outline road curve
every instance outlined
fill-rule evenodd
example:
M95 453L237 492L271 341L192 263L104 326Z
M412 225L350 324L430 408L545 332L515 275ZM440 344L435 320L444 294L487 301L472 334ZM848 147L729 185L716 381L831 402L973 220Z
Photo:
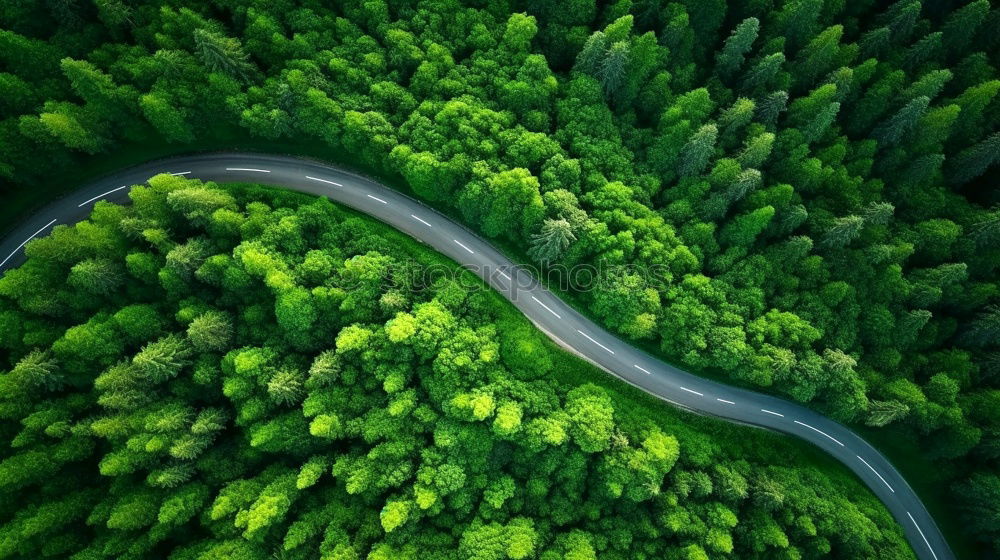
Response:
M154 174L169 173L218 182L255 182L326 197L378 219L402 231L469 268L508 299L554 341L628 383L674 405L732 421L764 427L805 439L844 463L879 497L902 527L911 546L920 560L951 560L955 558L944 537L919 498L889 461L868 443L846 427L804 407L779 398L729 386L693 375L655 358L610 334L534 281L486 241L440 213L384 185L336 167L294 157L243 153L213 153L152 161L103 177L42 208L0 241L0 274L24 261L23 246L32 238L46 235L55 226L84 220L99 199L126 203L130 186L143 183Z

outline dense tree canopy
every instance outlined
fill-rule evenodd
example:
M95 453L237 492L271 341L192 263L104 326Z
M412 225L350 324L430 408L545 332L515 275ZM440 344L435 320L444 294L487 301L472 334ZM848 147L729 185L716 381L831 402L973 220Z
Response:
M795 454L775 436L711 422L693 430L662 410L581 379L601 380L603 374L559 351L496 294L469 278L459 287L448 277L425 287L421 271L444 260L399 234L319 199L247 186L224 191L213 184L162 175L131 191L131 207L99 203L88 220L28 244L29 261L0 279L1 350L10 369L0 376L0 428L7 442L0 456L0 558L48 557L129 559L402 558L479 559L676 557L811 558L822 556L904 558L911 553L888 513L848 475L803 461L777 467L769 454Z
M1000 10L987 0L926 2L799 0L757 2L618 0L525 1L431 0L345 2L190 0L40 1L0 5L0 171L6 195L27 197L52 174L126 147L168 149L193 143L322 149L324 154L383 174L546 266L589 264L653 267L669 273L605 283L577 296L590 311L623 336L643 340L686 367L718 370L739 382L804 402L847 423L869 425L936 462L933 473L966 519L970 533L995 555L1000 552L1000 530L981 521L984 509L997 516L1000 506L962 503L960 496L989 495L1000 482L999 423L993 411L1000 382L1000 284L1000 191L994 188L1000 155ZM162 264L144 253L131 256L127 268L98 258L75 263L66 280L92 300L131 282L128 273L181 290L212 246L206 239L173 246ZM322 313L303 312L316 295L302 288L281 293L277 321L304 352ZM88 356L117 355L116 340L99 321L72 338L87 343ZM212 233L234 236L240 225L230 210L204 202L202 221L221 213L232 218ZM148 244L165 249L169 231L135 226ZM364 318L375 304L359 293L350 312ZM24 305L39 312L58 303L37 296ZM267 254L249 249L250 269L270 262ZM311 278L322 277L326 260L310 259ZM570 549L584 540L568 537L560 546Z

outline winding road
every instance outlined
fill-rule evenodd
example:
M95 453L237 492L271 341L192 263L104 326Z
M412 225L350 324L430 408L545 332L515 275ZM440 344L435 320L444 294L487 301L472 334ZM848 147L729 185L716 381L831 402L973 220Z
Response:
M386 186L337 167L294 157L241 153L216 153L152 161L99 179L58 200L51 202L0 240L0 274L24 261L23 247L30 239L48 234L54 226L85 220L97 200L127 202L129 188L161 172L220 182L254 182L324 196L376 218L404 232L472 270L502 294L554 341L621 379L675 406L741 423L751 424L796 436L814 444L847 466L877 495L900 524L917 557L923 560L954 560L954 555L936 524L916 494L887 459L854 432L816 412L783 399L733 387L693 375L657 359L610 334L533 280L482 238L438 212Z

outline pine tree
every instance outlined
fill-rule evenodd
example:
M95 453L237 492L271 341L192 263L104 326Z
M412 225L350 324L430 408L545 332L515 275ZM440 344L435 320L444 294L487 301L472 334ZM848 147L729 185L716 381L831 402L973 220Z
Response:
M742 21L732 32L725 42L722 48L716 55L716 71L722 78L727 78L737 71L742 65L746 54L751 48L757 37L761 25L757 18L751 17Z
M981 142L959 153L952 161L950 168L950 179L952 184L960 185L970 181L983 174L986 169L1000 161L1000 132L993 134Z
M821 109L802 129L803 136L807 143L815 142L821 138L834 122L841 106L839 102L831 102Z
M730 204L740 200L759 187L762 181L762 174L756 169L751 168L741 171L727 189L725 194Z
M187 337L196 350L201 352L220 351L228 349L233 333L232 323L228 315L222 312L214 311L209 311L195 318L189 325L187 331Z
M835 219L832 225L825 234L821 243L823 246L831 248L842 248L848 245L852 241L859 236L864 225L864 218L854 215L850 215Z
M328 386L334 382L340 374L341 370L340 360L335 350L328 350L319 354L314 360L309 370L309 376L306 384L307 388L312 389L320 388Z
M936 59L942 52L942 32L935 32L924 36L918 41L905 51L902 63L903 68L910 71L914 71L918 69L924 64Z
M198 28L194 32L194 40L197 53L206 67L211 71L221 73L240 80L248 81L257 70L249 60L249 56L244 52L238 39L226 37L213 31Z
M755 112L756 105L754 101L746 98L741 97L734 101L733 105L722 112L718 119L718 124L726 134L732 135L734 131L739 129L749 124L753 117Z
M23 380L23 385L29 388L43 388L50 391L58 390L64 384L64 380L59 373L57 360L48 352L36 349L24 356L15 366L11 372L11 376L16 379Z
M828 73L835 68L841 51L840 41L843 35L843 26L835 25L826 29L810 41L808 45L799 52L794 63L795 70L791 73L795 76L796 83L802 86L811 86L818 77Z
M897 144L902 140L904 136L914 129L922 116L926 113L930 100L927 96L921 96L909 102L891 117L881 123L872 131L871 136L881 144L889 146Z
M891 31L892 37L892 41L897 45L905 43L910 37L920 16L922 8L921 4L919 0L900 0L893 5L886 13L889 18L889 22L888 26Z
M877 58L885 53L891 45L891 31L889 27L880 27L866 32L860 37L859 44L861 51L862 58Z
M747 92L753 92L761 88L769 86L782 69L786 59L782 52L770 54L761 59L744 73L740 85L740 89Z
M596 31L589 37L581 50L578 54L574 66L574 70L595 76L605 60L608 48L606 35L601 31Z
M909 408L906 404L893 400L884 401L876 400L872 400L870 404L868 417L865 422L868 426L879 427L883 427L895 421L905 417L909 412Z
M151 471L147 477L146 481L151 486L159 488L175 488L185 483L191 479L194 474L194 469L192 465L188 463L175 464L159 469Z
M901 98L908 100L912 100L921 96L925 96L932 100L936 98L953 76L952 72L946 69L928 71L902 92Z
M131 362L136 374L155 383L161 383L177 376L182 369L191 363L190 359L193 353L192 349L186 340L175 334L171 334L147 345L136 354Z
M680 176L693 176L701 173L709 163L714 153L718 132L716 125L712 124L707 124L700 127L690 138L682 150L679 159L677 171Z
M855 70L849 67L840 67L829 74L824 83L832 84L836 89L836 93L834 100L842 103L850 97L855 88Z
M120 287L124 281L124 275L120 266L108 259L88 259L73 266L66 282L72 286L97 295L109 295Z
M1000 246L1000 207L994 207L991 211L982 218L973 224L970 231L970 235L980 247L987 247Z
M982 311L970 325L963 337L967 343L977 346L983 346L994 345L1000 338L1000 306L996 305L989 305Z
M765 125L774 125L779 115L786 110L787 104L789 97L787 92L783 91L775 91L764 98L757 104L757 121Z
M628 43L624 41L618 41L611 45L598 71L598 75L605 93L609 98L613 98L618 94L626 79L626 73L630 59L630 48Z
M952 12L947 18L941 28L943 36L942 41L946 50L953 56L964 52L982 23L986 20L990 10L990 2L986 0L976 0Z
M532 236L532 243L528 255L542 263L547 263L558 260L576 238L573 232L573 227L566 219L546 219L543 224L539 233Z
M122 0L95 0L95 4L101 19L105 24L112 28L127 24L134 27L135 23L132 18L134 9Z
M901 316L897 323L900 345L905 347L912 344L917 341L921 329L930 321L933 316L930 311L923 309L909 310Z
M891 203L885 202L874 202L862 211L862 216L866 224L879 225L883 225L887 224L894 214L895 208Z
M270 397L277 403L288 406L293 405L300 401L303 395L303 376L299 371L288 369L284 369L276 372L267 383L267 391Z
M195 435L210 435L219 432L225 428L228 418L227 414L224 410L216 408L207 408L198 413L190 427L191 433Z
M741 166L745 168L757 168L766 162L771 153L775 138L774 134L770 132L764 132L747 140L745 147L737 158Z
M807 39L817 33L817 23L823 7L823 0L795 0L787 3L777 15L778 24L791 47L796 50L805 43Z

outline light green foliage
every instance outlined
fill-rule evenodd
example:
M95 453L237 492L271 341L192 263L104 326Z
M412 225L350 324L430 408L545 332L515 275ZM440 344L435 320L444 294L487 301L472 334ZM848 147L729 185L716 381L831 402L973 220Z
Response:
M560 258L576 238L573 232L573 226L565 219L545 219L540 232L532 236L532 245L529 251L529 255L541 262L546 263Z
M744 474L766 468L752 452L741 463L712 446L713 434L663 418L662 412L582 379L603 380L602 374L556 350L499 296L471 292L468 283L441 282L425 292L410 284L388 282L387 271L419 268L443 262L413 242L400 243L385 228L321 201L251 187L225 192L209 182L164 179L158 188L139 192L114 220L93 218L101 226L77 225L71 231L119 227L135 219L168 232L170 243L151 248L140 238L96 257L117 268L144 247L154 276L187 263L178 246L216 254L222 282L199 268L177 292L158 282L137 285L134 304L88 299L94 317L85 324L54 323L56 343L20 352L17 363L0 378L0 407L15 437L9 451L0 455L0 492L15 499L1 531L0 557L13 557L20 550L42 550L61 533L75 532L65 550L84 551L105 539L127 538L137 553L201 551L197 557L252 557L260 547L334 558L397 558L460 553L470 558L597 558L599 533L610 531L621 553L691 549L737 553L757 542L737 530L738 518L765 512L751 501ZM619 327L631 335L654 331L659 294L634 275L616 275L604 291L608 316L630 318ZM307 342L274 311L276 302L308 278L319 285L309 293L319 310ZM216 201L250 225L233 236L208 237L212 224L191 200ZM808 345L818 337L806 324L778 328L775 318L750 332L776 345ZM370 283L349 315L341 311L346 299L318 277L343 277ZM800 538L792 515L767 527L792 543L841 538L835 533L818 531ZM272 249L291 215L310 221L292 253ZM949 376L940 375L927 395L936 406L955 406L958 388ZM80 267L59 253L42 253L28 261L69 271ZM680 516L704 517L711 530L683 535L673 524ZM899 535L870 528L869 542L903 551ZM784 502L794 512L808 511L816 497L790 491ZM45 295L89 293L88 286L52 283ZM603 511L624 512L655 532L637 531ZM336 260L318 247L330 238L346 239ZM890 527L887 513L856 514L863 523ZM305 257L320 274L292 273ZM718 495L704 467L718 465ZM378 303L389 293L398 296L391 313ZM803 472L832 485L822 472L802 464ZM791 471L775 477L791 484L802 474ZM37 316L23 308L15 313L32 325ZM34 296L23 294L3 303L14 307ZM102 337L120 337L121 344L109 347ZM357 240L376 240L378 253ZM570 532L549 528L571 523Z
M248 60L248 56L243 50L238 39L226 37L214 31L203 29L194 29L194 44L196 51L202 62L209 71L220 72L233 78L242 79L248 79L255 70L252 64Z
M7 2L0 12L0 164L8 223L47 194L38 185L71 185L81 174L100 174L120 158L221 146L310 153L402 181L416 194L552 269L581 264L656 269L641 285L628 276L574 296L581 307L624 336L643 340L681 365L713 371L857 422L882 423L908 409L880 430L963 468L921 465L940 489L995 470L997 418L967 410L995 385L998 348L989 310L998 304L994 179L1000 152L995 7L985 0L952 3L648 1L342 3L302 2L51 2ZM247 399L232 421L242 427L306 406L325 444L355 437L375 446L415 418L432 416L408 390L420 370L473 383L457 393L490 395L493 414L470 422L489 436L572 447L571 423L539 401L525 406L516 383L486 388L500 366L537 381L559 367L533 342L500 340L465 317L483 302L442 289L439 298L396 283L404 274L375 239L325 227L316 210L272 212L276 200L264 194L251 208L229 192L161 175L131 192L135 213L99 202L91 221L27 243L26 254L40 261L8 271L0 279L0 314L0 348L6 372L37 349L57 364L50 382L3 378L12 395L60 395L100 379L100 405L124 416L101 426L128 445L107 464L115 473L154 472L160 484L211 471L244 478L234 459L209 457L198 470L151 464L149 456L197 455L214 445L184 434L124 435L153 402L191 397ZM475 498L463 496L407 496L393 480L417 468L392 447L340 469L355 469L350 487L415 504L389 543L354 542L344 535L370 534L378 519L326 528L312 517L297 519L283 555L309 558L308 543L321 540L326 557L410 557L431 546L410 531L443 508L475 512ZM671 548L669 555L878 557L863 545L832 542L782 518L761 516L759 534L732 532L734 553L713 525ZM631 537L602 528L563 529L578 522L538 523L532 555L656 556ZM109 538L80 553L70 537L52 541L47 556L140 557L143 544L172 539L175 529L160 526L147 538ZM308 395L351 383L393 396L364 422ZM277 348L254 375L233 375L212 358L242 348ZM166 360L165 336L183 341L192 355L148 375L130 360L150 345ZM273 553L244 547L234 530L219 542L178 552L178 559ZM499 556L512 518L494 515L477 526ZM259 454L285 447L281 423L256 431ZM35 435L67 456L84 452L79 439ZM996 556L994 533L972 522L961 524L986 537L980 555ZM660 512L678 526L699 527L693 516ZM107 503L90 525L104 528L114 504ZM212 328L212 312L225 313L233 329ZM362 278L355 290L338 289L342 275ZM942 377L943 372L959 386L953 405ZM806 346L787 332L818 333ZM454 394L434 388L435 402L450 402ZM398 367L356 361L392 358Z

